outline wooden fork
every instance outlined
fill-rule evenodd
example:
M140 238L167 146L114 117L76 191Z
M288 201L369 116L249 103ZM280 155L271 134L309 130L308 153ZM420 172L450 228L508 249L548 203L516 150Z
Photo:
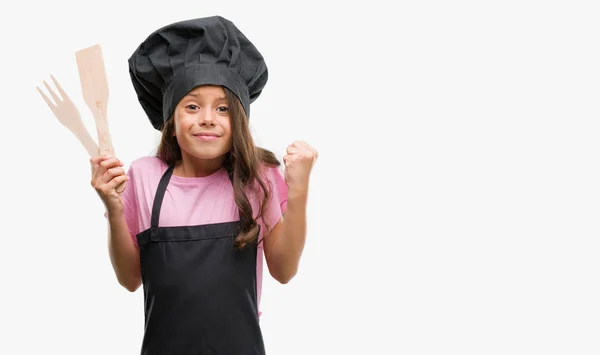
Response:
M36 87L40 94L60 123L71 131L78 139L87 151L90 157L99 155L99 147L90 135L81 119L80 113L77 108L55 78L51 74L51 78L60 94L62 99L58 96L50 86L44 80L43 82L54 101L54 103L47 97L39 87Z

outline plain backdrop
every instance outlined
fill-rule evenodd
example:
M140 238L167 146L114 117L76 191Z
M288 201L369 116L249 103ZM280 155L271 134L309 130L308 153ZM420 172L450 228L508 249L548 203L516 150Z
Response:
M130 293L118 285L109 260L103 205L90 184L89 157L74 136L58 123L35 89L53 73L76 104L94 138L94 122L82 98L74 52L96 44L102 45L110 89L108 119L117 156L128 166L135 158L153 154L159 139L139 104L129 78L127 58L151 32L171 22L219 14L233 21L264 54L271 77L262 95L252 106L251 127L258 143L282 156L288 143L304 139L321 153L312 175L308 214L308 239L298 275L288 285L280 285L265 273L261 323L268 354L546 354L600 354L599 218L600 214L600 108L600 10L594 1L299 1L107 1L99 2L58 0L2 3L0 12L2 128L0 286L0 354L138 354L143 334L143 291Z

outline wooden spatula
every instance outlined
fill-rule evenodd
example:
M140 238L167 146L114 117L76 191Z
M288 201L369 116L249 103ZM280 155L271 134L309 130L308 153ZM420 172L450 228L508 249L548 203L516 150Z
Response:
M108 84L102 52L100 45L95 45L76 52L76 57L83 96L84 100L91 111L94 117L98 138L99 154L104 155L116 156L115 155L107 119L107 108L109 93ZM124 188L125 182L117 187L117 192L122 192Z

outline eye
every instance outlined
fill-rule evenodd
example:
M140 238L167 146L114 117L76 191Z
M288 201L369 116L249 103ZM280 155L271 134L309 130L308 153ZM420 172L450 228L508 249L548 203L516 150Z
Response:
M197 109L198 107L197 105L191 104L189 105L187 105L186 108L193 110Z
M221 106L217 108L220 112L228 112L228 107L226 106Z

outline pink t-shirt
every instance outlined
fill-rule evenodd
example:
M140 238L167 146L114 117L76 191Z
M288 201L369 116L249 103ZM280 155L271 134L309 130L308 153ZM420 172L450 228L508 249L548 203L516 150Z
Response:
M226 172L223 168L209 176L189 178L172 175L168 184L161 207L159 219L159 227L180 226L188 226L235 221L239 220L238 206L235 204L233 187ZM152 209L155 195L160 179L169 166L157 157L149 156L137 159L132 162L127 172L130 179L127 183L122 195L125 207L124 212L125 216L133 242L137 245L136 235L150 227ZM264 232L270 230L277 224L286 208L287 200L287 187L283 175L279 169L270 167L265 169L265 178L271 192L271 197L263 213L263 218L258 220L261 230L259 240L263 238ZM257 264L257 300L259 307L262 288L263 264L264 251L262 242L258 245ZM257 217L260 200L249 195L249 200Z

